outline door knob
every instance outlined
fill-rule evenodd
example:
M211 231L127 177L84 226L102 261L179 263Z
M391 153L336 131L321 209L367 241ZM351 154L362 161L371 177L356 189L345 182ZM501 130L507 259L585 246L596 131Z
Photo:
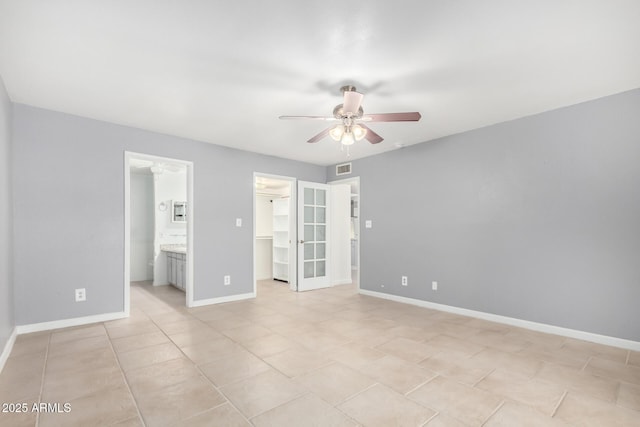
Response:
M304 243L304 240L300 240L299 243L302 244Z

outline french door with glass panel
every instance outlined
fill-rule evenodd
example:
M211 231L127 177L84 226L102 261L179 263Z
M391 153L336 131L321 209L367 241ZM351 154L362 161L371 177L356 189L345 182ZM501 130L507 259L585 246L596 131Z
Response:
M298 181L298 291L303 291L330 287L329 248L329 216L330 203L329 191L330 185L317 183Z

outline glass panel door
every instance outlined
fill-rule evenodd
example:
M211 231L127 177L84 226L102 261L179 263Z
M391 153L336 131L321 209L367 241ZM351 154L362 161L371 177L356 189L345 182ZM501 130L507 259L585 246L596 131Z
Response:
M299 199L299 234L300 238L299 243L300 247L299 254L299 269L301 276L298 285L299 291L328 287L330 283L328 275L328 229L329 225L327 212L329 208L328 185L300 181L298 191Z

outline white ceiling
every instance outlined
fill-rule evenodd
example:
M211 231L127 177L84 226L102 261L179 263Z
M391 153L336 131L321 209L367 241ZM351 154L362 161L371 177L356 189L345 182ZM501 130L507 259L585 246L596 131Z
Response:
M322 165L344 162L346 156L329 137L313 145L304 142L328 125L320 121L279 121L279 115L328 115L341 100L340 86L353 83L364 95L364 113L419 111L423 117L419 123L374 123L369 126L386 139L375 147L363 141L352 147L352 159L396 149L398 144L408 145L640 87L640 0L564 0L516 1L438 0L365 2L277 0L263 2L199 0L166 1L148 0L72 1L0 0L0 72L12 101L169 134Z

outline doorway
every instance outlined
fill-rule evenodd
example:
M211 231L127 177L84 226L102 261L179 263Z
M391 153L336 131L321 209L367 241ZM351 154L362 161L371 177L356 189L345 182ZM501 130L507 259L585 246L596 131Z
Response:
M193 198L193 162L139 153L125 152L124 160L125 200L124 224L125 228L124 261L124 312L130 314L130 280L139 278L144 267L144 277L151 280L154 286L168 285L169 283L185 292L185 306L192 307L194 298L193 270L194 202ZM143 197L143 201L137 200L132 203L132 197ZM142 226L144 237L139 239ZM152 229L152 236L148 235Z
M351 283L360 288L360 212L361 194L360 177L353 177L329 182L330 185L346 185L349 187L350 199L348 238L350 242L350 245Z
M253 216L254 234L254 293L257 293L258 281L270 281L275 286L287 286L292 291L297 291L296 246L296 203L295 178L255 172L254 177L253 195L254 203Z

